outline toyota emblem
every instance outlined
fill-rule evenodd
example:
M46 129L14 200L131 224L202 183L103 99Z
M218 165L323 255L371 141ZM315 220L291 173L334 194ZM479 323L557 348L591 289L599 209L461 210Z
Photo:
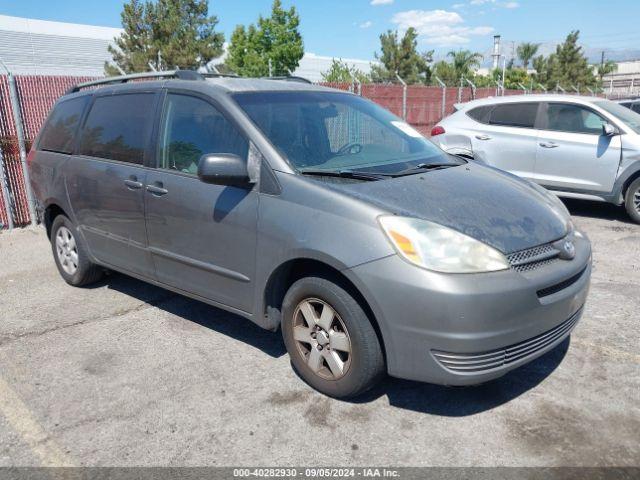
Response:
M569 260L573 259L575 256L575 247L572 241L570 240L565 240L562 245L562 247L560 251L560 257L564 259Z

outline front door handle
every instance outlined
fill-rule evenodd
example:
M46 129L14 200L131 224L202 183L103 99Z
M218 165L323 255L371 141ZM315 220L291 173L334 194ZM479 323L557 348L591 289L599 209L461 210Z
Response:
M489 140L492 138L488 135L487 135L481 134L483 135L476 135L475 137L476 139L486 141L484 140Z
M544 148L557 148L559 145L557 143L553 142L540 142L539 145Z
M146 190L154 195L159 196L164 195L168 193L168 190L164 188L162 182L155 182L154 184L148 185L146 186Z
M124 184L130 189L139 189L143 187L143 184L137 180L137 177L133 176L132 176L128 179L124 180Z

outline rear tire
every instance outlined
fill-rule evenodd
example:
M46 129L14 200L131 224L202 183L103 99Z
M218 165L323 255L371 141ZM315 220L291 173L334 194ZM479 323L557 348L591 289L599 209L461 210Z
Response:
M92 263L89 258L87 250L79 233L75 225L65 216L61 214L54 219L51 230L51 243L54 259L59 272L63 279L69 284L76 287L87 285L95 282L102 278L104 272L102 268Z
M331 397L340 398L354 397L373 387L384 376L385 366L383 354L376 332L362 307L345 289L328 279L316 277L306 277L295 282L286 293L282 308L282 333L293 367L308 384L317 390Z
M625 207L628 214L635 223L640 223L640 177L633 182L631 184L627 190L625 197Z

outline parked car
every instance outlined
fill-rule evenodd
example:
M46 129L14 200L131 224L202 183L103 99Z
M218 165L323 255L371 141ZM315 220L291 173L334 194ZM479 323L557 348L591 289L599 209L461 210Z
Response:
M528 95L526 96L492 98L473 101L460 106L454 114L441 121L432 131L432 141L445 149L466 147L472 150L475 158L487 164L510 172L539 184L560 196L602 201L625 206L630 217L640 224L640 115L616 103L601 98L560 95Z
M618 103L623 106L630 109L636 113L640 113L640 98L635 98L637 99L631 99L619 100Z
M58 270L66 282L77 287L97 281L106 267L238 314L271 331L280 328L292 363L301 378L320 391L335 397L355 396L373 385L386 372L396 377L450 385L474 384L494 379L550 350L567 338L582 314L591 275L591 242L574 227L561 201L543 189L514 176L445 153L404 122L368 100L352 94L292 80L209 78L181 71L149 75L169 77L160 81L126 82L133 76L80 85L56 102L29 156L31 177Z

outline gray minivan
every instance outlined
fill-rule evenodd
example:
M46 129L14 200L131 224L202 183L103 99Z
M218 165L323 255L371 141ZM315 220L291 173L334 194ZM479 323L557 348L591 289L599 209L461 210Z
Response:
M575 229L563 204L553 195L523 179L443 152L402 120L362 97L292 79L239 79L177 71L144 75L149 81L129 82L142 74L77 85L55 104L29 156L31 179L59 272L70 285L81 286L98 280L106 269L118 271L235 313L273 332L280 327L293 367L304 380L320 391L335 397L355 396L373 385L385 372L396 377L448 385L476 384L494 379L554 348L568 336L582 315L591 275L591 247L586 235Z

